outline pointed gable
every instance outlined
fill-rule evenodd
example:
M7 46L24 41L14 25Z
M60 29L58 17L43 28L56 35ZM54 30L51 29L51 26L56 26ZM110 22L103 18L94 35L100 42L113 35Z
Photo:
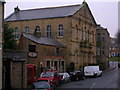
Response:
M84 3L82 4L80 9L74 14L74 18L75 17L81 20L86 21L89 23L93 24L93 25L97 26L97 24L95 20L89 7L87 3L86 2L82 2Z

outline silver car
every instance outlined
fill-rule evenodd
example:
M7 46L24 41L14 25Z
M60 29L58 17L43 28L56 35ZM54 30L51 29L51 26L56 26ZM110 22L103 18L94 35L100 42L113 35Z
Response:
M70 82L70 75L67 73L59 73L59 74L62 78L61 79L62 83L65 83Z

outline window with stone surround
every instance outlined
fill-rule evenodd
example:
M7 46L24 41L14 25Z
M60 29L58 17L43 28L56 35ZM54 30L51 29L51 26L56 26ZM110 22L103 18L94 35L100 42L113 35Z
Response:
M35 34L37 32L40 32L40 26L36 26L35 30Z
M47 37L52 37L52 29L51 25L48 25L47 28Z
M59 37L63 37L63 26L64 25L60 24L58 26L58 35Z
M15 27L14 33L14 37L17 41L19 38L19 31L18 27Z
M28 26L26 26L25 29L24 33L25 31L25 33L29 33L30 31Z

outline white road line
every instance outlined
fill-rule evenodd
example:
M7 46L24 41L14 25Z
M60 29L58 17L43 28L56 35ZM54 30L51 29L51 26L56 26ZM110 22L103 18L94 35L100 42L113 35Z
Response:
M94 87L96 83L94 81L93 85Z
M91 88L92 89L95 85L97 83L94 82Z

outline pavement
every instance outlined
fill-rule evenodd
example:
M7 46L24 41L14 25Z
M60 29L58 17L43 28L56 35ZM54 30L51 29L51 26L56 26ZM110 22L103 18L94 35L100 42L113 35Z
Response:
M111 71L116 69L117 67L118 69L118 62L114 61L109 61L109 66L105 71L104 69L103 73Z
M112 67L108 67L108 69L104 70L103 73L109 72L114 70L118 67L114 66Z

